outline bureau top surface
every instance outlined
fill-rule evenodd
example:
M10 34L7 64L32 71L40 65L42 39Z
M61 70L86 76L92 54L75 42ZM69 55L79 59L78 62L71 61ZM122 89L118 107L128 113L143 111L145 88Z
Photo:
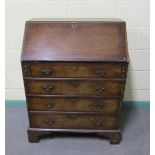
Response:
M56 19L58 20L52 19L53 20L47 19L32 19L34 20L27 21L25 26L25 30L23 44L21 59L23 61L112 61L117 62L128 61L127 47L126 30L126 25L124 21L117 19L74 19Z

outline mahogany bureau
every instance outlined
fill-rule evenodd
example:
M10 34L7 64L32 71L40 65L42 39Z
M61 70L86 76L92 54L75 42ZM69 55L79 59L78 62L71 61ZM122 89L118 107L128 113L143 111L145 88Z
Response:
M42 135L58 132L69 132L92 133L97 133L98 136L109 138L111 144L118 144L121 140L121 133L119 127L119 117L121 108L123 101L124 91L127 73L128 63L128 52L127 45L126 24L124 21L117 19L74 19L69 20L65 19L40 19L35 19L26 22L21 59L22 68L26 97L29 120L28 136L29 142L38 142Z

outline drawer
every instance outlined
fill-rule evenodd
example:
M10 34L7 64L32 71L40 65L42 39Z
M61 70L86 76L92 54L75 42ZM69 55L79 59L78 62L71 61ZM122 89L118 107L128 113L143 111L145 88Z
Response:
M120 107L121 101L120 99L111 99L113 98L108 99L100 97L30 97L26 100L28 100L28 109L31 111L55 111L78 112L97 112L112 113L116 113L118 112Z
M123 94L124 88L124 81L108 81L96 79L88 80L73 80L61 79L47 80L41 79L43 80L25 80L26 92L29 94L38 94L61 95L96 95L103 96L101 95L110 96L120 96Z
M22 66L23 71L23 75L27 77L38 77L51 78L49 77L57 78L61 78L66 77L70 78L78 77L82 77L89 78L87 77L96 78L123 78L126 76L125 73L125 64L121 63L78 63L72 62L68 63L62 62L63 63L53 62L34 62L32 63L23 63Z
M117 116L110 115L92 114L86 114L64 113L56 113L46 112L42 113L36 112L30 112L29 115L30 123L30 127L35 128L54 128L59 129L57 128L70 129L114 129L118 127L118 120Z

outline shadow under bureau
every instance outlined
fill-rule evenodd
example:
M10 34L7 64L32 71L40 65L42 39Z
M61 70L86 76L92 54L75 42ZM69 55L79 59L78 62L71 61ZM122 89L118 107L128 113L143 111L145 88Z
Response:
M126 29L126 25L124 21L117 19L74 19L70 20L64 19L59 20L45 19L35 19L26 22L21 59L22 68L26 97L28 114L29 118L28 138L30 142L38 142L41 136L45 134L49 134L53 132L69 132L92 133L109 138L111 144L116 144L120 143L122 137L119 127L119 116L123 100L126 79L128 66L128 55Z

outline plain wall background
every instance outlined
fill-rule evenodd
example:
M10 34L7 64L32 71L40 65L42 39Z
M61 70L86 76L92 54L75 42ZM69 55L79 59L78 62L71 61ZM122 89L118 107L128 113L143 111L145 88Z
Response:
M20 60L20 55L21 51L24 28L25 21L32 18L120 18L126 21L127 25L128 43L129 52L130 58L130 62L126 88L125 93L125 100L132 101L149 101L150 69L150 62L149 58L150 52L149 19L149 7L150 3L149 0L60 0L62 1L56 0L6 0L6 100L24 100L25 96L21 71Z

